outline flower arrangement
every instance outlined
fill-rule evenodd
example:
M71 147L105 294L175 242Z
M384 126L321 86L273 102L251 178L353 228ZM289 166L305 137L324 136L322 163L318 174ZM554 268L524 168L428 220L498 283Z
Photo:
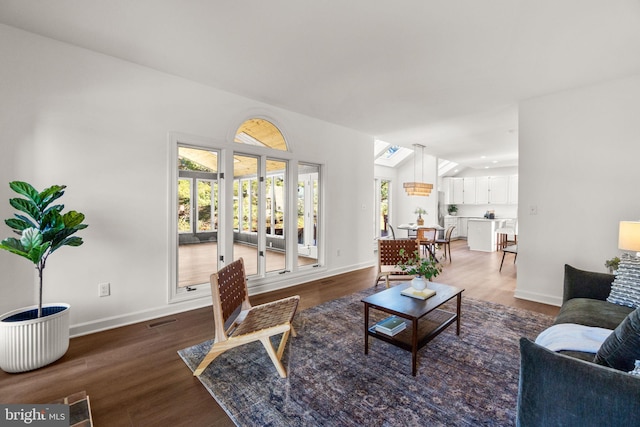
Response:
M620 262L620 258L619 257L615 257L613 258L605 261L605 267L607 267L610 273L611 273L615 272L618 268Z
M427 211L421 208L421 207L417 207L415 211L414 210L414 214L416 214L420 215L428 213L426 212Z
M408 274L423 277L428 280L438 275L442 270L438 263L436 261L429 258L422 258L418 250L414 251L412 254L408 254L404 249L400 249L399 253L400 257L403 261L396 266Z

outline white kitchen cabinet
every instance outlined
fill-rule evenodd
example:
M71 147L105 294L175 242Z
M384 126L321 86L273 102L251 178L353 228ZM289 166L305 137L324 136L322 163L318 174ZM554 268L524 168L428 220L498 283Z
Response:
M451 197L450 204L464 204L464 178L451 178L451 183L450 189L451 193Z
M489 193L488 202L491 204L508 204L508 192L509 176L493 176L489 178L488 186L489 188Z
M489 195L490 193L490 177L486 176L487 177L476 177L476 204L490 204L490 199Z
M476 204L476 177L464 177L463 180L463 204Z
M445 204L473 204L477 205L498 204L518 204L518 175L504 176L453 177L443 178L443 187L445 194Z
M450 193L449 204L476 204L476 177L466 177L464 178L454 177L450 179Z
M484 176L482 177L476 177L476 204L508 204L508 176Z
M511 204L518 204L518 175L513 175L508 177L508 203Z
M461 238L465 238L466 240L468 233L467 231L468 227L468 223L469 219L465 217L460 217L462 218L458 218L458 237Z

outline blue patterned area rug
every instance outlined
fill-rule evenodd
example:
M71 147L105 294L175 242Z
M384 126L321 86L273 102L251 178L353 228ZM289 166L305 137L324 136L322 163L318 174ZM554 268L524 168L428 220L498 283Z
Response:
M418 352L418 376L411 376L411 353L370 337L369 355L364 355L363 306L361 299L377 290L371 289L298 312L294 321L297 337L291 337L282 359L289 376L284 379L280 378L260 342L229 350L212 362L199 379L236 425L243 426L506 426L515 424L519 366L518 339L522 336L533 338L553 323L551 316L463 297L461 335L457 336L453 324ZM211 340L177 352L193 372L210 347ZM371 310L372 321L384 318L384 314ZM446 309L455 313L455 306L451 301Z

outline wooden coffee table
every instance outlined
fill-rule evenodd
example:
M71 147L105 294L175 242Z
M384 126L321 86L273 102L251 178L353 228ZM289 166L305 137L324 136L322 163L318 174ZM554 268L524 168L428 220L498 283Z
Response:
M415 376L417 371L417 351L438 335L452 323L456 322L456 334L460 335L461 300L463 289L443 284L429 282L427 287L436 291L435 295L426 300L422 300L403 295L400 292L410 286L410 282L403 282L396 286L367 297L361 300L364 304L365 354L368 354L369 336L375 337L412 353L412 375ZM374 309L406 319L407 328L393 337L376 331L375 325L369 326L369 309ZM444 304L454 298L457 298L456 313L452 313L439 308Z

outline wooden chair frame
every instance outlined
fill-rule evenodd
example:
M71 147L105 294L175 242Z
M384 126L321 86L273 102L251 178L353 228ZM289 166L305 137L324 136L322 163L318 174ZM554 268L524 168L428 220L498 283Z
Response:
M400 239L396 240L380 239L378 242L378 273L374 285L376 286L381 278L385 278L386 289L390 286L389 280L408 280L414 277L399 269L396 265L404 260L400 256L400 250L404 249L406 254L410 256L419 249L417 241L413 239Z
M300 299L298 295L255 306L250 306L244 264L244 260L240 258L211 275L210 279L212 292L214 323L214 344L194 372L194 376L199 376L215 358L229 349L255 341L260 341L263 345L281 377L285 378L287 374L281 360L289 335L296 336L292 323ZM279 334L283 334L276 352L273 346L270 337Z
M447 259L447 249L448 251L448 258L450 263L451 261L451 237L452 233L455 228L455 226L449 226L445 232L444 238L442 239L436 239L436 244L441 245L443 246L444 258Z
M419 227L416 231L416 240L420 248L424 247L426 251L433 259L436 259L435 252L435 245L437 237L438 231L436 228L423 227Z

